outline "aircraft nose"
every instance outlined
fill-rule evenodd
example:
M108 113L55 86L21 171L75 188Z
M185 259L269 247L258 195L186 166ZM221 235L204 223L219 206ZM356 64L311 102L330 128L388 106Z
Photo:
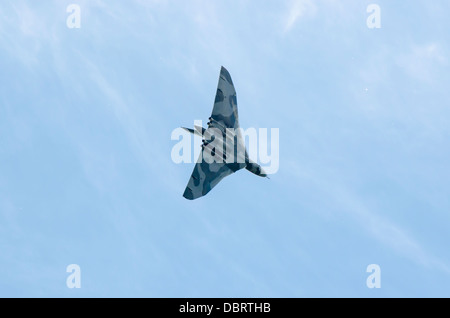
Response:
M263 168L261 166L260 171L260 176L263 177L267 177L267 174Z

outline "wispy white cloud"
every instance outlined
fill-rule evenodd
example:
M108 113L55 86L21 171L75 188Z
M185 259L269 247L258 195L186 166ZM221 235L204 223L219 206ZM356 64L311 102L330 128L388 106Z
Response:
M15 3L9 6L4 6L0 12L0 47L12 57L19 60L24 66L31 67L38 64L38 59L37 54L42 46L41 41L42 37L46 37L47 33L44 27L43 20L38 17L37 13L32 10L23 2L13 2Z
M307 15L313 15L316 11L316 7L314 3L310 0L293 0L290 4L287 15L285 19L284 26L284 32L289 32L295 25L298 20L303 17Z
M314 171L300 170L294 160L285 164L289 165L291 173L313 185L314 188L328 198L338 210L348 217L356 221L365 230L367 234L386 246L399 255L403 256L418 264L427 268L438 270L446 274L450 274L450 265L446 263L438 257L432 254L406 230L394 222L384 216L373 208L368 206L363 200L353 193L351 189L344 183L338 180L345 178L324 177Z
M409 52L398 55L397 61L398 65L403 68L408 75L420 81L429 81L433 79L435 73L438 68L448 66L448 58L445 53L440 44L436 42L418 45L413 43L409 48Z
M400 255L402 255L427 268L433 268L444 272L450 275L450 266L434 255L430 253L415 239L404 229L367 206L363 201L344 187L340 185L333 190L332 195L335 199L344 208L343 210L350 216L354 218L376 239L390 248Z
M103 107L114 116L122 128L130 143L134 156L139 159L143 166L144 170L150 172L155 182L157 181L162 186L172 189L174 192L179 191L180 187L178 177L173 171L168 154L161 152L160 148L155 145L155 141L162 136L155 135L155 132L162 128L157 124L162 121L158 117L157 112L152 112L152 119L151 123L146 122L146 119L140 117L140 104L130 102L128 95L119 82L111 78L111 74L107 74L97 65L84 56L81 56L92 84L96 85L98 91L105 103ZM92 158L100 157L109 164L113 172L115 168L114 163L111 158L104 158L104 154L96 154L94 149L87 149L85 145L80 143L81 155L89 155L82 160L90 162ZM98 178L99 174L92 169L84 170L97 188L102 187L102 183L108 184L108 178L103 180Z

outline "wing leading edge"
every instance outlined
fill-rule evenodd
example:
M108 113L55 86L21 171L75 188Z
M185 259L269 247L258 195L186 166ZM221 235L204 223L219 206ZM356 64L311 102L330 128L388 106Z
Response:
M203 148L198 161L197 161L190 179L183 195L186 199L193 200L204 196L209 192L224 178L245 167L245 165L220 163L215 162L210 164L203 160ZM227 128L239 128L236 92L229 72L223 66L221 69L215 101L210 121L209 127L218 128L224 133Z
M213 109L211 117L212 121L210 126L223 130L226 128L239 128L238 114L237 103L237 98L236 93L233 82L229 73L223 66L221 69L218 85Z

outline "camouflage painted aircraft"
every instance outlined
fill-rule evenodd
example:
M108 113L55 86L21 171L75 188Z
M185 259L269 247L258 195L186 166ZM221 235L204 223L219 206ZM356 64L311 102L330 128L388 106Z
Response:
M194 129L182 128L195 135L202 136L203 140L202 149L199 159L196 164L183 196L190 201L204 196L208 193L224 178L244 168L257 175L263 177L267 177L262 167L249 159L248 155L239 126L236 93L230 74L223 66L221 70L213 111L208 123L208 129L201 127L195 126ZM212 132L221 132L223 148L217 147L211 149L207 148L212 145L217 134ZM205 159L207 151L214 156L223 156L222 162L215 161L208 163ZM227 155L226 149L233 149Z

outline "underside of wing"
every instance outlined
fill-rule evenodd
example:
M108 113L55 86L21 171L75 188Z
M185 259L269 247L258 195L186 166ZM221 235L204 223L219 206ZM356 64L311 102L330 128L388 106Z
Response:
M220 129L223 131L227 128L239 128L238 118L237 101L236 92L230 75L228 71L222 66L221 70L214 106L211 117L211 127L215 127Z
M207 194L213 188L224 178L234 172L224 163L215 163L208 164L203 160L200 162L196 163L193 172L183 195L187 199L194 200L203 196Z

